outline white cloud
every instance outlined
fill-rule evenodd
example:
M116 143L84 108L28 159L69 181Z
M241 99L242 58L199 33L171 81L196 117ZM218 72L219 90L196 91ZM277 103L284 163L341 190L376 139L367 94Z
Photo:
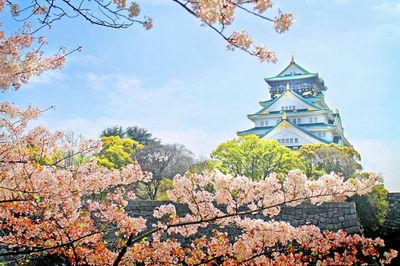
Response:
M400 1L384 1L374 6L373 9L378 12L387 13L396 13L400 12Z
M68 79L68 76L57 70L49 70L51 71L47 71L42 74L38 76L33 77L29 82L28 85L37 85L50 84L56 82L64 81Z
M208 157L210 153L217 145L234 137L234 135L230 136L228 132L208 132L207 130L195 129L190 129L174 127L163 127L162 126L155 128L146 128L152 133L154 137L161 139L163 143L177 143L185 145L190 150L198 157L203 156ZM53 131L57 130L61 130L65 132L72 131L77 135L81 135L87 138L98 138L102 130L107 127L113 125L119 125L123 127L126 127L134 125L146 127L137 123L133 123L129 120L120 119L116 119L112 117L99 117L95 119L88 119L80 117L76 117L64 119L59 119L55 120L46 118L45 114L37 120L29 124L30 128L37 126L43 126L48 128Z
M362 159L362 163L364 170L368 171L372 171L377 173L381 173L385 181L385 185L389 191L400 191L400 140L389 140L368 139L364 140L357 140L353 141L355 148L360 152Z
M91 73L86 75L87 86L92 89L93 100L104 116L112 116L152 126L163 126L168 127L185 125L197 129L200 123L199 119L205 121L219 106L208 107L205 111L204 107L207 103L208 98L202 100L199 96L201 92L190 87L190 89L178 80L173 79L157 86L149 86L134 76L129 75L115 74L99 75Z
M30 128L37 126L43 126L48 128L53 131L57 130L61 130L65 132L72 131L78 135L82 135L87 138L98 138L100 134L103 129L109 126L115 125L119 125L123 127L131 126L132 122L128 120L118 119L110 117L100 117L93 119L89 119L81 117L74 117L62 119L54 119L46 117L46 113L38 119L34 121L30 124Z
M235 137L234 135L230 136L227 132L208 132L204 130L200 130L171 128L160 128L154 130L154 136L155 136L161 139L166 143L178 143L183 144L195 154L200 157L201 156L209 157L210 152L217 147L217 145L231 138Z
M119 74L114 74L100 75L92 73L88 73L86 76L87 86L96 91L100 91L106 95L109 100L114 104L118 103L123 105L132 103L130 100L152 101L160 99L177 91L180 85L178 81L172 81L158 88L145 88L140 80L134 76Z
M378 24L372 27L365 29L365 36L371 40L377 42L382 43L382 39L384 39L387 41L396 41L400 39L400 29L398 24L394 23L387 23L383 24Z
M118 125L124 127L136 125L144 127L165 143L179 143L183 144L198 156L202 155L207 156L220 143L234 136L234 131L230 132L229 129L214 129L207 124L208 119L203 117L208 115L214 119L216 107L209 107L205 110L203 103L199 103L198 90L189 89L177 80L171 80L159 86L153 87L145 86L141 80L134 76L121 74L108 74L104 75L89 73L84 75L84 81L90 90L93 97L91 104L101 110L95 112L99 115L93 117L90 113L79 115L69 115L61 119L56 115L44 116L34 125L43 125L53 130L73 131L86 137L97 138L103 129L109 126Z

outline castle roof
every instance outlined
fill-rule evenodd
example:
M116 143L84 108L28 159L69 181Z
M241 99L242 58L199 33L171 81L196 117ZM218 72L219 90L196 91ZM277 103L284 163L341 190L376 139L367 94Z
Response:
M300 79L318 77L318 73L312 73L308 71L299 65L295 62L293 56L292 59L288 66L276 76L265 78L266 83L267 82L273 81L290 80Z
M274 126L268 127L255 127L251 129L242 131L238 131L237 134L238 136L253 134L257 135L262 138L266 136L267 134L280 127L284 124L295 129L299 130L308 136L320 142L328 144L333 143L331 142L319 137L311 132L303 128L302 127L301 125L297 125L291 122L286 119L282 119L281 122ZM330 127L330 125L325 124L326 127Z
M309 106L309 110L321 110L326 109L319 106L314 103L322 98L318 97L312 97L312 99L310 99L303 97L291 89L289 88L289 84L288 82L287 87L287 88L285 92L279 95L279 96L267 101L261 102L260 103L263 107L261 110L254 114L248 115L250 116L264 114L267 112L269 107L278 101L283 97L285 96L292 95Z

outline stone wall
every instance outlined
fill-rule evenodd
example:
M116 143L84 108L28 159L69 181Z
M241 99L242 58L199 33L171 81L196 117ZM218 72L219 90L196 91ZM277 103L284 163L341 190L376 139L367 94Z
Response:
M388 196L389 207L385 222L382 231L383 235L386 235L390 236L395 237L400 240L400 192L396 193L389 193Z
M317 206L310 204L303 204L293 207L284 206L278 216L274 217L275 220L284 221L288 222L294 226L310 224L316 225L323 230L331 230L336 231L340 229L344 229L349 233L360 233L361 231L356 212L355 204L351 202L343 202L341 203L325 203L319 206ZM126 209L130 215L136 217L141 216L149 220L149 223L156 221L152 215L153 210L159 205L171 203L168 201L131 201ZM177 214L180 216L184 216L188 211L187 207L176 203ZM269 218L259 214L251 215L252 218L268 220Z

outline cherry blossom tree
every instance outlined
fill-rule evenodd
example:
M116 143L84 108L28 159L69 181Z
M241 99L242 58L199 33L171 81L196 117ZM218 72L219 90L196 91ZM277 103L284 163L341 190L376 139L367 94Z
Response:
M275 53L261 44L254 44L251 36L244 30L236 30L232 29L237 13L241 12L246 15L255 17L263 21L271 23L274 29L277 33L282 33L288 30L294 20L291 12L284 13L279 10L273 15L266 14L273 6L272 0L168 0L183 10L209 28L226 41L228 49L239 49L263 61L275 63L277 60ZM62 19L80 17L93 24L99 26L119 29L131 27L135 24L143 26L145 30L150 30L153 26L153 22L152 18L141 14L141 8L138 1L118 0L83 0L79 1L63 0L54 1L40 0L25 1L17 0L1 0L0 3L2 9L9 7L11 14L20 21L31 21L33 16L35 18L34 23L37 27L36 32L44 27L49 27L57 21Z
M43 27L50 27L54 23L62 19L80 17L93 24L99 26L119 29L129 27L139 23L148 31L153 27L152 19L146 16L140 19L141 11L139 4L135 1L119 0L96 0L92 1L84 0L80 1L62 0L55 1L39 0L26 1L16 0L0 0L0 12L9 11L14 19L24 23L16 33L8 37L0 27L0 88L3 92L11 87L17 90L32 77L36 76L47 70L58 69L62 68L67 55L81 49L81 47L67 51L61 47L59 52L50 56L43 56L43 49L46 45L45 38L38 35ZM294 21L291 13L279 13L275 18L269 18L263 14L272 7L272 2L268 0L203 0L199 1L189 0L185 1L177 0L169 0L214 31L227 42L227 48L232 49L237 48L266 62L276 62L277 58L275 53L261 45L254 45L251 37L244 31L236 31L231 29L236 13L240 11L247 14L272 23L276 32L281 33L287 31Z
M386 264L397 255L396 251L383 249L383 241L379 239L367 239L356 235L348 236L343 232L322 232L314 226L293 227L287 223L252 219L250 215L260 213L272 217L278 214L282 205L294 206L308 200L317 205L326 201L341 201L354 194L366 194L376 184L377 176L371 174L368 178L346 180L335 174L325 175L313 182L298 171L290 171L283 180L273 174L264 180L254 181L242 176L236 177L215 172L202 175L194 174L174 177L173 188L168 193L170 199L175 203L188 205L189 211L183 218L177 215L174 204L162 205L153 212L157 221L149 226L143 217L132 217L125 210L129 200L134 199L134 192L124 189L151 179L151 173L144 173L137 164L129 164L119 169L108 169L97 164L95 155L101 150L101 140L82 140L77 144L71 145L63 140L63 132L51 132L45 128L39 127L28 130L27 123L45 111L34 107L20 108L4 101L0 106L0 235L0 258L12 259L17 263L25 264L42 256L56 257L71 265L169 265L173 264L184 265L280 265L314 263L318 265L379 263ZM0 11L9 6L13 16L22 16L26 10L29 16L37 16L42 25L49 25L54 21L70 15L62 7L68 8L97 25L116 27L124 27L136 22L150 29L150 20L134 21L139 14L139 6L134 3L128 6L125 0L81 2L77 4L67 0L41 2L34 0L26 7L19 6L16 1L0 0ZM34 38L35 32L27 24L21 32L7 37L1 31L0 46L1 89L5 91L11 87L17 89L31 78L48 70L62 67L68 52L46 57L40 51L45 42L42 38ZM248 5L256 10L244 9L258 15L269 8L269 1L256 0L241 1L204 0L200 1L174 1L212 28L218 25L223 28L215 30L223 37L225 27L230 25L234 16L234 11ZM231 45L270 61L271 54L261 48L250 49L249 41L243 42L245 34L237 38L226 37ZM282 15L274 21L277 32L284 31L291 22L291 15ZM86 6L86 2L102 9L102 14L113 14L109 20L99 20ZM240 228L243 232L234 240L221 230L228 225ZM196 233L206 226L213 226L217 229L209 237L199 237ZM69 162L72 157L84 154L85 160L76 164ZM180 235L192 243L185 247L179 240ZM120 19L125 19L125 24L117 24ZM120 17L121 12L127 12L125 17Z
M326 201L340 201L351 195L368 193L375 184L378 177L373 175L366 179L353 179L344 181L342 177L332 174L324 176L313 182L298 171L290 171L283 182L274 175L262 181L254 181L244 177L236 177L216 172L200 175L194 174L174 177L174 188L167 193L173 202L187 205L190 211L183 217L178 216L174 204L162 205L153 212L158 221L149 227L143 217L132 218L125 210L128 200L134 199L134 192L123 189L128 185L150 180L151 174L143 173L137 164L130 164L119 170L110 170L97 164L94 157L86 162L78 165L64 163L68 157L78 154L95 155L101 147L101 141L81 141L80 145L69 146L62 141L62 132L52 132L40 127L27 131L26 127L29 120L37 117L42 112L36 108L20 109L8 103L1 103L0 108L1 117L0 124L0 213L2 221L0 243L8 251L0 253L0 257L11 256L18 262L46 255L56 255L75 265L87 264L94 265L131 265L136 263L150 265L180 264L185 265L212 264L236 265L240 264L281 265L308 261L329 264L375 262L386 263L397 254L393 251L384 252L382 239L366 239L359 236L346 236L344 232L321 232L314 225L295 228L284 222L269 222L250 218L249 215L260 213L272 217L278 214L282 205L296 206L307 199L316 205ZM225 233L216 230L213 235L206 238L196 236L198 230L211 225L220 229L227 226L236 226L244 232L232 242ZM177 235L189 239L193 237L192 245L186 247L181 244ZM337 250L343 250L340 256Z

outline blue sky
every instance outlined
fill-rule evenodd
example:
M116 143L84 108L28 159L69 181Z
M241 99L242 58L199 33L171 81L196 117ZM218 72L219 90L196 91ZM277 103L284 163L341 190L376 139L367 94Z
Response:
M328 87L325 99L332 109L339 109L343 119L346 136L362 155L364 169L382 173L389 191L400 191L400 89L399 85L400 47L400 0L321 0L275 1L275 12L277 8L294 13L296 22L287 34L275 34L272 25L251 17L240 15L234 25L233 29L248 29L256 41L265 44L276 52L280 60L276 65L267 64L238 51L228 51L223 40L168 0L141 0L143 12L154 19L154 30L146 31L139 26L124 30L112 30L93 26L80 19L68 20L53 25L52 29L42 31L49 43L47 51L56 51L61 45L71 49L83 45L83 52L71 55L63 71L49 72L35 79L18 92L10 91L0 97L19 105L33 104L44 108L53 105L57 108L46 113L34 124L41 124L53 129L71 130L89 137L97 137L103 128L116 124L125 126L138 125L147 128L157 137L168 143L175 142L182 143L197 154L207 156L216 145L235 136L236 131L246 129L252 125L245 115L258 110L258 101L268 99L269 95L263 77L275 75L287 65L292 54L298 63L311 72L318 72ZM10 32L17 26L7 20L3 27Z

